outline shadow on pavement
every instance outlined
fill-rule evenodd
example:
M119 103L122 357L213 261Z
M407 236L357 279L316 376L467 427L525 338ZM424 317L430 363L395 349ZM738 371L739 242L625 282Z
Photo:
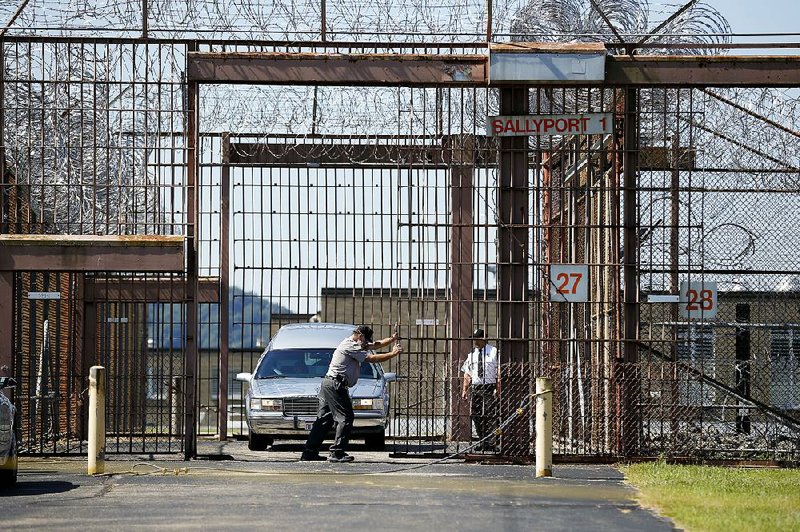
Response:
M20 481L13 487L0 491L0 497L9 496L34 496L59 493L64 493L70 491L80 486L71 482L59 481Z

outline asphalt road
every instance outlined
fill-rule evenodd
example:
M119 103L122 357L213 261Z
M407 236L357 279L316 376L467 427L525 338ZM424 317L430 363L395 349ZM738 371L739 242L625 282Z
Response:
M532 466L480 464L454 460L441 463L419 458L389 458L388 453L352 451L358 461L348 464L298 462L299 444L277 445L273 452L248 452L245 442L208 442L198 447L207 457L228 459L184 462L170 457L109 457L104 475L86 476L86 458L22 458L18 487L0 493L0 530L107 530L158 529L315 531L320 530L413 530L437 532L455 530L637 530L673 530L671 523L636 505L634 493L614 467L591 465L554 465L553 478L535 479Z

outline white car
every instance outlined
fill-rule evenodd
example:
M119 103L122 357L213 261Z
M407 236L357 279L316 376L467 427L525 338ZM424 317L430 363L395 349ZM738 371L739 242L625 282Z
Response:
M10 377L0 377L0 488L6 488L14 486L17 482L18 470L18 428L16 424L16 410L14 404L2 393L3 389L15 386L16 382Z
M327 323L303 323L283 326L275 335L260 358L253 373L238 373L237 380L250 383L245 398L249 448L253 450L265 450L277 438L306 439L318 411L318 393L335 348L347 337L353 334L356 325ZM389 415L389 400L388 383L396 379L395 373L385 373L379 364L365 362L361 366L361 372L357 385L350 389L355 415L351 438L358 439L363 438L368 448L375 450L383 450Z

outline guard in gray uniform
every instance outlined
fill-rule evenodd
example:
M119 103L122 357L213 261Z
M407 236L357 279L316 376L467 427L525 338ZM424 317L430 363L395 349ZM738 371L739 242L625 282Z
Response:
M360 366L362 362L380 363L389 360L403 352L396 333L388 338L373 342L373 331L369 326L360 325L353 332L352 336L344 339L334 352L326 375L323 379L319 394L319 410L300 459L304 461L326 460L319 453L322 442L334 423L336 424L335 438L327 460L333 462L351 462L354 458L345 452L354 419L354 411L348 389L357 383L360 373ZM387 353L369 353L369 351L380 349L394 343L393 349Z

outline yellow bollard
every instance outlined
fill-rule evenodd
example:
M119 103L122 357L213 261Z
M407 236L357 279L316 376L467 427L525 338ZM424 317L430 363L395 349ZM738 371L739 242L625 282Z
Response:
M552 476L552 397L551 380L548 378L536 378L536 415L535 413L536 444L535 452L536 458L536 477L548 477Z
M89 381L89 423L88 446L88 474L91 475L104 473L105 447L105 368L101 366L94 366L90 368Z

